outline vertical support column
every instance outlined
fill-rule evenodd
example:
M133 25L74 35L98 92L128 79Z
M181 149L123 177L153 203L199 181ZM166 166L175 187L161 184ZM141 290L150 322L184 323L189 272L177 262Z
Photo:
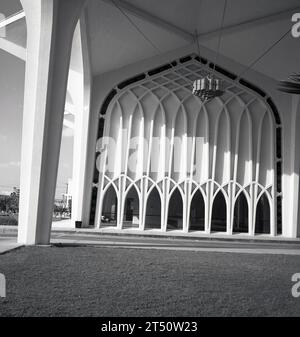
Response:
M139 225L139 229L143 231L145 230L145 220L146 216L147 198L147 193L148 185L146 180L143 176L141 179L141 193L140 204Z
M290 129L286 128L284 130L284 155L285 155L283 163L283 203L282 232L283 236L288 237L295 238L300 236L300 205L299 201L300 195L300 182L299 178L300 172L300 135L299 131L300 127L300 100L299 96L293 95L292 98L292 105L290 121Z
M72 185L72 226L75 226L75 221L82 221L83 208L84 202L84 192L85 176L87 156L87 150L88 134L90 111L91 77L90 60L88 41L87 40L85 15L82 14L75 30L73 45L80 49L79 60L77 55L76 67L76 71L70 69L68 87L73 98L76 108L74 130L73 170ZM84 226L89 226L85 222ZM71 59L71 66L72 64L72 57Z
M189 201L188 192L189 194L189 189L187 181L185 179L184 186L184 190L183 207L183 212L182 216L183 226L182 225L183 231L184 233L188 233L188 223L189 225L188 216L189 211L188 209Z
M21 160L20 205L18 242L26 244L48 244L50 240L53 206L56 184L63 121L66 91L71 49L72 39L75 26L86 0L21 0L26 16L27 28L27 54L25 84Z
M227 212L226 211L227 218L226 234L231 235L233 234L233 228L234 212L234 208L235 204L234 200L235 196L235 187L233 182L229 182L228 191L228 195Z

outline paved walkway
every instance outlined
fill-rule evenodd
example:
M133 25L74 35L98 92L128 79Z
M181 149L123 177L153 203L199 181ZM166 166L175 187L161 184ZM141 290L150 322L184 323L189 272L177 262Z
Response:
M166 238L140 237L128 236L100 235L76 233L56 233L58 232L52 234L51 244L74 245L89 245L105 247L125 248L146 249L175 250L206 252L242 253L259 254L275 254L296 255L300 255L300 243L291 243L257 242L244 242L212 240L188 240L176 238Z
M151 235L145 236L125 234L120 235L119 233L114 234L86 230L72 231L66 231L60 230L58 231L53 231L51 237L51 244L55 245L76 246L91 246L119 248L167 250L205 252L237 253L256 254L272 254L295 255L300 256L300 240L281 241L271 240L255 240L245 239L235 240L216 237L208 239L206 238L187 238L176 236L169 236L167 237ZM0 231L0 254L7 251L21 246L16 243L16 231L12 230Z
M9 252L7 251L13 250L22 246L22 245L17 243L15 237L5 237L7 236L2 237L0 233L0 255Z

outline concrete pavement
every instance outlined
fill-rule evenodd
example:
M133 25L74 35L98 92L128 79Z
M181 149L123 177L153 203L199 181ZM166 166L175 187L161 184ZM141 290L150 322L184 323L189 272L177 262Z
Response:
M0 236L0 255L8 252L9 251L16 249L22 246L22 244L18 244L15 237L1 237L1 233Z
M289 243L259 242L226 241L214 240L202 240L200 239L188 240L176 238L165 238L141 237L127 236L99 235L76 233L56 233L58 232L52 234L51 243L55 245L90 245L103 247L118 248L151 249L186 251L205 252L239 253L256 254L273 254L296 255L300 255L300 243Z
M103 232L80 229L71 231L58 230L52 231L51 238L51 244L55 245L74 246L91 246L117 248L145 249L205 252L234 253L245 254L265 254L300 255L300 240L274 240L274 238L269 239L265 238L256 240L247 238L239 238L231 239L223 237L208 237L210 238L200 237L189 238L182 236L170 235L167 237L160 235L140 235L132 233L123 234L117 233L113 234L108 232ZM4 231L2 227L0 230L0 253L2 253L22 246L17 244L16 239L16 228L8 228Z

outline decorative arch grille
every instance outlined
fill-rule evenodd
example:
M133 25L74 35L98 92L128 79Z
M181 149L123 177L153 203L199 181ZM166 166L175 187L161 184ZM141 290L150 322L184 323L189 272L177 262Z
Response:
M97 227L108 225L103 220L103 201L110 186L114 187L117 197L115 202L117 227L124 228L127 221L142 229L149 228L149 203L155 210L155 200L150 196L155 188L160 198L156 204L160 209L154 212L153 228L159 228L164 231L171 228L187 231L198 227L194 222L199 218L199 228L209 234L215 228L220 228L230 234L239 231L238 214L243 213L242 232L276 234L281 233L281 124L279 115L273 102L263 91L245 80L217 66L218 76L223 79L225 95L203 104L199 99L191 94L191 83L200 76L205 76L214 65L206 60L192 55L137 76L118 85L108 96L101 109L98 138L109 137L113 140L115 146L100 144L102 160L100 174L95 168L94 183L92 197L91 220ZM198 212L193 197L198 191L202 194L203 206L204 212ZM181 214L177 214L172 197L175 191L178 203L182 204ZM137 201L128 197L128 192L134 188ZM224 213L224 219L215 219L213 213ZM265 203L268 214L262 211L262 203ZM134 215L127 217L126 208ZM109 170L104 167L109 161L110 165ZM183 199L178 201L179 195Z

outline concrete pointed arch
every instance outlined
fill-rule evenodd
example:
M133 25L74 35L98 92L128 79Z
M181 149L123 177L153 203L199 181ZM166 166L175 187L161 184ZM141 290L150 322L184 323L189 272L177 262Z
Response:
M148 124L145 126L144 135L148 138L150 145L144 152L148 162L143 171L141 187L142 213L145 218L147 199L154 188L158 188L162 202L162 211L163 225L162 230L166 229L169 203L175 190L179 189L183 204L183 230L188 231L189 209L194 196L200 188L207 209L205 223L205 230L209 234L211 213L217 194L221 192L225 198L227 217L227 230L229 234L232 230L235 204L243 192L251 211L249 230L252 231L254 227L254 216L256 204L261 193L267 193L272 203L272 216L275 220L275 179L261 183L257 177L259 158L258 154L263 140L257 138L261 132L261 115L265 113L271 116L270 125L274 130L280 126L280 118L276 117L269 105L269 97L265 95L261 96L262 92L238 79L227 78L223 73L216 75L225 81L225 97L217 98L212 102L201 103L199 98L192 96L190 89L191 79L206 72L208 67L192 57L185 63L179 62L161 73L157 72L152 76L150 71L145 77L140 76L136 83L130 82L127 87L118 88L113 100L117 101L124 93L129 92L127 96L134 100L143 112ZM162 174L153 180L149 174L149 168L152 137L157 134L156 124L164 124L166 137L165 150L165 168L158 169ZM199 134L199 123L202 124L202 134L208 139L203 141L208 147L205 155L206 161L202 157L197 165L207 166L206 173L198 177L193 174L193 165L195 158L195 139ZM180 174L174 175L172 168L174 161L174 139L179 134L193 139L190 143L186 142L179 152L180 154ZM223 167L226 177L217 176L216 167ZM220 165L220 158L228 152L224 165ZM125 186L123 181L128 173L124 172L125 176L119 181ZM241 172L246 164L247 174ZM123 200L127 188L121 192ZM271 152L275 153L275 147L272 147ZM152 104L147 106L151 100Z

